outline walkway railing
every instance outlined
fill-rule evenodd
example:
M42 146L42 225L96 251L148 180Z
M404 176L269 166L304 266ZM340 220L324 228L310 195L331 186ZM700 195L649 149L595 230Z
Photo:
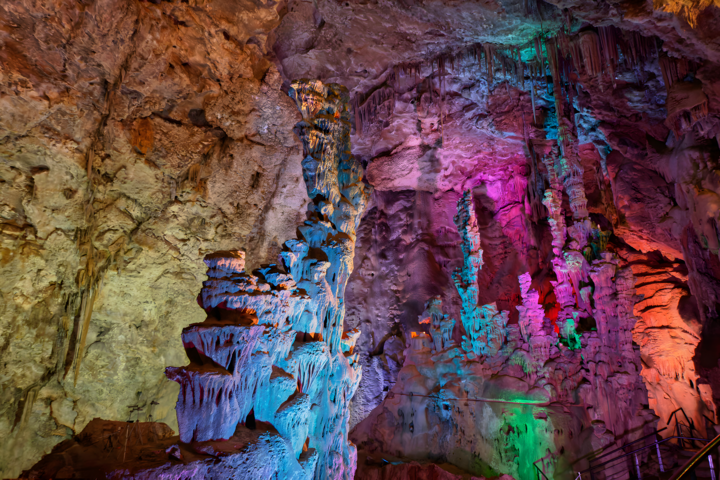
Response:
M676 472L669 480L679 480L687 478L694 478L693 473L705 456L707 456L710 468L711 478L712 480L716 480L716 474L711 452L720 445L720 434L711 440Z
M656 449L658 456L658 461L661 472L665 472L665 468L663 464L659 446L664 443L673 440L683 440L688 441L709 442L705 439L696 437L688 437L672 436L659 440L656 439L653 444L645 445L628 452L624 453L599 464L592 465L587 469L579 473L588 474L590 479L594 479L594 474L600 467L604 467L604 470L613 466L612 463L620 464L621 461L627 461L627 457L633 457L637 478L642 480L642 473L640 467L640 460L638 456L639 453L650 449Z
M609 469L623 464L627 465L628 460L632 461L632 467L637 479L642 479L641 463L642 453L649 450L654 450L657 456L657 466L662 473L666 472L667 466L663 462L660 446L668 442L677 441L677 445L682 449L686 449L686 443L691 447L695 441L705 445L699 453L688 462L688 472L693 471L696 466L706 455L710 465L711 479L718 480L712 457L709 452L720 444L720 435L711 440L707 438L701 438L700 432L681 407L670 414L666 427L638 439L597 457L589 459L589 468L577 473L576 480L580 480L587 477L592 480L600 473L601 468L605 473ZM537 464L547 459L545 457L534 462L536 480L551 480ZM659 438L659 433L671 428L671 422L675 418L675 435L663 439ZM651 437L655 437L654 442L636 448L629 452L625 449L646 440ZM708 425L717 425L715 421L704 415ZM600 463L595 463L603 459L610 457L615 454L618 454ZM685 418L686 424L680 421L680 414ZM681 473L685 471L683 466ZM692 460L696 460L693 464Z

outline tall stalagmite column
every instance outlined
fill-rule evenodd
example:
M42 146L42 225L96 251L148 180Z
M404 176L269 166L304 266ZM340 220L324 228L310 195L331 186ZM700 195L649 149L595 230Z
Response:
M583 171L579 156L578 140L575 134L572 119L574 108L572 104L565 108L561 71L562 55L554 38L547 43L548 58L553 80L553 92L555 103L558 129L557 133L561 156L554 155L545 161L552 184L544 202L551 213L551 226L562 221L564 228L564 219L552 218L557 216L562 197L561 183L568 195L574 222L567 230L573 240L565 247L565 230L562 234L562 253L557 248L561 242L559 229L553 228L553 247L556 256L553 260L554 270L559 280L554 284L556 296L561 307L558 319L560 333L574 349L579 347L575 331L581 311L590 308L580 292L580 281L587 281L589 267L581 252L585 246L591 229L583 181Z
M266 451L270 458L282 458L283 464L274 469L281 478L349 480L354 477L357 460L356 447L348 441L349 403L361 379L361 368L352 352L359 331L343 337L344 295L347 281L352 271L356 231L369 196L368 188L362 183L363 167L351 154L349 141L350 123L347 90L342 86L314 81L300 81L291 85L290 92L304 118L294 129L304 145L303 175L310 199L308 219L298 230L299 238L287 241L279 259L284 269L274 265L264 266L250 274L244 271L244 252L219 252L204 259L210 269L200 297L201 306L209 313L205 323L188 326L183 332L183 341L191 363L186 367L168 367L167 376L182 385L177 407L181 441L189 443L226 439L232 436L239 422L243 422L252 411L256 420L272 424L286 446L282 451Z
M318 335L329 346L329 362L318 376L317 389L312 390L309 438L309 446L318 450L320 455L315 473L317 479L353 479L356 466L356 447L348 441L349 417L349 403L360 381L361 373L356 354L352 356L352 342L341 341L345 309L344 300L346 284L352 272L356 232L369 197L369 188L362 182L363 167L350 151L350 129L349 94L345 88L336 84L325 85L319 81L299 81L291 85L289 94L296 102L304 118L294 130L303 142L305 158L302 164L308 194L312 201L309 206L309 220L299 228L302 239L288 242L288 250L281 254L285 266L308 292L312 300L333 296L334 300L324 316L306 315L302 318L312 318L312 325L302 324L294 326L297 331ZM329 292L316 291L316 277L323 275L320 270L324 271L325 282L329 287Z
M470 358L496 355L506 340L506 328L510 314L506 311L498 311L496 303L480 306L478 304L479 288L477 275L483 264L480 236L473 201L472 191L467 189L457 203L457 214L453 217L461 238L461 246L463 254L463 266L453 273L453 279L457 290L462 300L461 318L466 334L463 338L462 346Z

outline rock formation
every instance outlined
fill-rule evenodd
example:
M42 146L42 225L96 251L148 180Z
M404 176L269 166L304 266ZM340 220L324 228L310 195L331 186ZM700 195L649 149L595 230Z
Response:
M291 93L304 118L295 128L304 145L303 175L311 200L306 223L299 228L300 238L288 241L279 256L284 268L273 265L263 266L250 274L245 271L245 253L240 251L216 252L205 257L209 276L197 300L207 314L205 321L183 328L182 340L190 365L166 368L167 377L181 385L176 408L180 442L205 453L208 442L231 440L244 434L240 426L264 422L275 428L244 445L242 453L237 445L219 455L224 462L206 466L201 459L176 470L212 479L235 467L232 478L256 478L259 474L298 479L326 478L353 479L357 456L356 447L348 441L349 405L362 375L353 347L359 333L343 335L344 287L353 268L355 231L367 200L366 187L361 182L363 169L349 151L349 117L347 91L341 86L306 81L292 84ZM142 478L171 474L167 465L146 466L133 475ZM119 475L111 460L97 468ZM240 466L246 463L261 464L271 458L272 462L259 469ZM79 471L81 465L60 465ZM57 473L43 470L44 476Z
M167 376L182 384L177 409L181 441L186 443L228 439L252 410L256 421L270 422L286 442L308 478L352 479L356 468L357 450L348 440L349 403L361 379L361 370L353 351L354 341L348 338L343 342L344 290L353 266L355 232L367 201L366 188L361 181L363 169L349 151L349 116L347 91L342 87L317 81L292 83L290 92L304 118L295 128L304 145L303 175L311 201L307 221L298 229L300 238L288 241L280 256L284 270L272 265L258 269L254 275L244 273L244 255L240 253L217 253L206 258L210 280L204 283L201 305L209 315L205 323L192 325L183 331L183 342L191 362L190 367L168 368Z
M292 131L301 114L282 88L283 76L264 57L263 48L247 39L264 39L281 19L273 6L248 9L242 22L235 21L240 12L227 5L156 4L123 0L90 4L13 2L0 7L1 38L0 114L0 236L2 243L0 319L0 434L5 448L0 453L0 477L15 477L58 443L79 433L95 417L124 422L134 404L142 408L141 420L164 422L177 431L175 408L179 387L163 375L164 367L183 364L182 328L205 318L196 301L206 268L202 257L216 250L245 249L251 269L275 259L283 244L303 221L307 198L302 177L302 145Z
M596 285L595 310L601 314L613 311L612 324L603 326L582 336L576 332L580 315L571 292L561 314L570 310L573 316L558 323L560 336L544 326L550 323L538 301L538 293L530 290L532 278L527 273L520 276L523 303L518 324L508 326L508 312L499 312L496 305L477 306L477 273L482 264L480 244L471 192L467 191L459 200L455 220L462 240L463 266L456 274L454 280L463 301L463 325L467 334L460 349L433 335L432 340L423 333L412 332L403 367L398 374L398 378L382 405L354 429L353 437L368 451L413 459L442 457L475 473L481 473L462 453L468 451L486 461L490 468L522 478L534 476L536 466L551 478L558 465L582 457L602 446L602 434L609 430L613 441L630 442L655 426L654 414L642 405L647 395L640 374L640 353L627 339L636 319L627 309L635 303L633 272L626 270L615 277L613 254L605 253L605 262L596 260L603 275L593 279ZM440 318L440 302L431 298L426 309L429 318ZM538 443L549 455L533 457L538 451ZM618 397L624 402L610 406ZM622 294L616 295L616 281ZM557 434L560 424L564 433Z

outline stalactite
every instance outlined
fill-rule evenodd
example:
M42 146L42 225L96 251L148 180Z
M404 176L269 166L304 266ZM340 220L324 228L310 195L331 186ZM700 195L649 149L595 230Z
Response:
M656 37L646 37L634 31L623 31L624 41L621 45L626 64L628 68L636 67L656 52Z
M534 223L538 222L542 216L542 189L538 190L538 183L543 184L538 170L536 154L531 142L526 126L524 112L522 112L523 132L525 142L529 155L529 163L530 171L525 188L527 202L526 215L528 215Z
M574 110L574 85L571 79L570 70L572 63L565 60L564 64L566 69L566 76L569 84L567 89L568 95L569 112L569 116L572 126L573 130L576 130Z
M503 81L506 81L507 83L507 75L506 62L505 62L503 57L500 58L501 62L501 68Z
M571 54L571 48L572 38L562 31L559 31L556 38L559 50L564 58Z
M519 85L521 90L524 90L525 84L524 85L525 75L525 71L524 64L521 57L521 52L519 48L516 48L517 62L517 69L516 71Z
M356 96L352 103L355 121L355 127L356 135L361 136L363 131L363 126L360 113L360 108L358 96Z
M554 39L549 39L546 43L546 48L552 77L553 89L555 98L556 114L558 121L558 125L560 125L561 120L564 116L562 98L560 62L556 40Z
M666 55L660 55L659 62L666 88L669 94L670 89L676 82L683 81L691 70L691 65L689 61L683 58L672 58Z
M83 299L81 311L82 325L81 336L76 355L76 360L74 380L74 384L76 387L81 365L84 356L85 346L86 342L93 310L98 291L102 290L104 276L98 282L90 286L86 291Z
M597 34L593 31L585 31L580 33L579 40L582 57L582 63L588 76L600 76L602 73L602 64L600 46L600 40Z
M565 27L567 32L570 33L572 29L572 14L570 10L571 9L566 9L565 12Z
M615 76L616 68L619 62L618 49L618 44L621 39L618 34L618 30L615 26L599 27L598 29L599 37L604 59L604 64L608 69L610 77L614 87L616 86Z
M569 54L575 70L579 73L582 71L582 60L583 62L582 50L579 39L578 37L573 37L569 43L569 47L570 51Z
M533 112L533 120L534 124L537 124L536 110L535 103L535 86L533 81L532 83L532 77L531 80L531 85L530 89L531 97L531 104Z
M490 90L494 77L494 46L489 44L484 44L485 53L486 67L486 71L488 87Z
M544 58L543 58L541 42L541 38L539 36L534 39L534 45L536 57L541 68L541 70L544 63Z
M383 87L374 91L370 96L365 99L361 96L356 96L353 105L356 124L356 134L361 135L366 131L367 127L373 123L382 112L389 117L394 113L395 95L395 89L391 87Z

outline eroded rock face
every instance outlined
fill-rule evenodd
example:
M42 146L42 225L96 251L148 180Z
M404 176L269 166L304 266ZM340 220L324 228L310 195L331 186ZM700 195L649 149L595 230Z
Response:
M204 318L195 301L206 271L201 259L210 251L245 247L253 266L274 258L302 220L307 197L302 179L302 147L291 130L301 117L291 99L280 90L282 79L249 37L263 38L280 22L276 9L211 4L203 7L118 1L83 6L70 2L46 7L21 1L2 6L1 155L2 266L0 427L6 448L0 456L0 476L13 476L36 461L39 455L83 428L94 416L125 421L133 404L143 406L142 419L162 420L177 430L174 408L178 387L161 375L164 366L182 364L181 328Z

